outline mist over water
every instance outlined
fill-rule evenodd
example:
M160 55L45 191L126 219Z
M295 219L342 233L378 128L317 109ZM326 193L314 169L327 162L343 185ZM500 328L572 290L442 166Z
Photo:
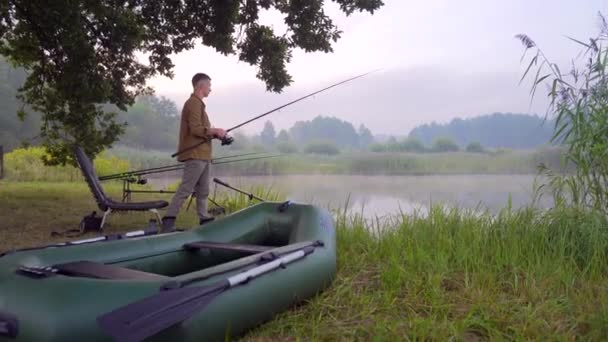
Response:
M290 200L303 203L310 203L326 208L346 210L352 213L361 213L368 218L382 217L402 212L406 214L414 213L425 214L431 204L442 204L448 207L455 207L481 212L486 211L495 214L509 205L509 196L513 209L532 204L535 175L454 175L392 176L330 175L299 175L223 177L219 174L214 176L240 189L248 190L253 186L263 186L282 193ZM162 188L180 180L174 176L170 177L149 179L149 184L156 188ZM234 191L212 182L210 197L215 193ZM551 206L553 201L544 195L536 206L543 208Z

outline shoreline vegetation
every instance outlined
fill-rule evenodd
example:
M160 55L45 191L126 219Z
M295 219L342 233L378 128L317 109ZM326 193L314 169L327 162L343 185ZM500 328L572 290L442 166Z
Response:
M214 172L219 175L234 176L241 176L311 174L393 175L438 175L461 174L537 174L540 165L545 165L551 169L571 172L571 168L564 169L561 164L562 150L546 147L533 150L507 150L481 153L465 152L421 153L391 152L347 152L334 156L314 154L284 154L273 158L250 160L214 165ZM43 164L41 160L44 151L41 147L19 148L5 154L5 179L13 181L75 181L81 179L80 170L70 165L49 167ZM170 153L157 151L142 151L126 148L118 148L101 153L94 161L97 173L100 176L141 169L179 164L175 159L169 157ZM235 154L227 153L217 153L216 157Z
M362 216L335 209L333 214L338 240L338 274L331 287L311 300L289 310L246 334L242 339L250 341L314 339L324 340L347 339L422 339L445 340L530 339L571 340L577 338L600 340L608 338L608 233L606 216L582 208L557 206L547 211L524 208L516 210L506 208L495 216L435 206L425 216L397 214L382 223L364 220ZM1 251L65 241L69 238L50 238L50 231L75 228L80 218L97 207L85 182L16 182L0 180L0 211ZM115 214L109 219L105 234L142 229L151 216L143 213ZM217 199L230 213L256 203L244 195L233 193ZM188 228L196 226L195 210L183 208L176 226ZM280 191L250 188L255 195L271 200L284 200ZM118 183L109 183L104 187L109 196L118 197L121 189ZM170 198L167 194L142 194L137 198ZM96 235L89 233L77 239Z

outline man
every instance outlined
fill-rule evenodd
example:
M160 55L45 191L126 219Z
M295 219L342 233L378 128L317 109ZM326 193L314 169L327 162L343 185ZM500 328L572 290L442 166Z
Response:
M178 161L185 163L181 183L166 211L162 225L162 231L167 232L173 230L176 217L185 199L194 192L196 196L196 204L200 225L213 219L207 215L207 203L209 192L210 167L212 155L212 138L221 139L227 134L223 128L212 128L205 109L206 107L203 99L211 93L211 80L209 76L203 73L196 73L192 79L193 93L183 106L181 117L178 151L193 146L202 141L207 140L195 148L186 151L178 155Z

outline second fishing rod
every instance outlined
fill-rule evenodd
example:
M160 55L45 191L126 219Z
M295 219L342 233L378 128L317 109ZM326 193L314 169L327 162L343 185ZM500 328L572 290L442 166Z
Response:
M229 145L233 142L233 138L227 135L228 133L249 123L283 108L309 97L339 85L353 80L367 75L374 72L379 70L374 70L369 72L362 74L356 76L334 84L309 94L266 112L246 121L239 124L226 130L226 135L221 140L223 145ZM185 152L193 149L209 141L209 139L202 139L201 141L191 146L185 148L172 154L171 157L174 157Z

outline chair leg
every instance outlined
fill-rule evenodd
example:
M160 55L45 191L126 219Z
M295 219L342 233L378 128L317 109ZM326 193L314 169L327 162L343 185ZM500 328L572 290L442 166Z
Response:
M109 207L104 213L100 226L100 230L103 230L103 227L107 218L111 212L112 211Z
M158 219L159 225L162 225L162 219L157 209L156 208L150 209L148 210L155 214L157 219Z

